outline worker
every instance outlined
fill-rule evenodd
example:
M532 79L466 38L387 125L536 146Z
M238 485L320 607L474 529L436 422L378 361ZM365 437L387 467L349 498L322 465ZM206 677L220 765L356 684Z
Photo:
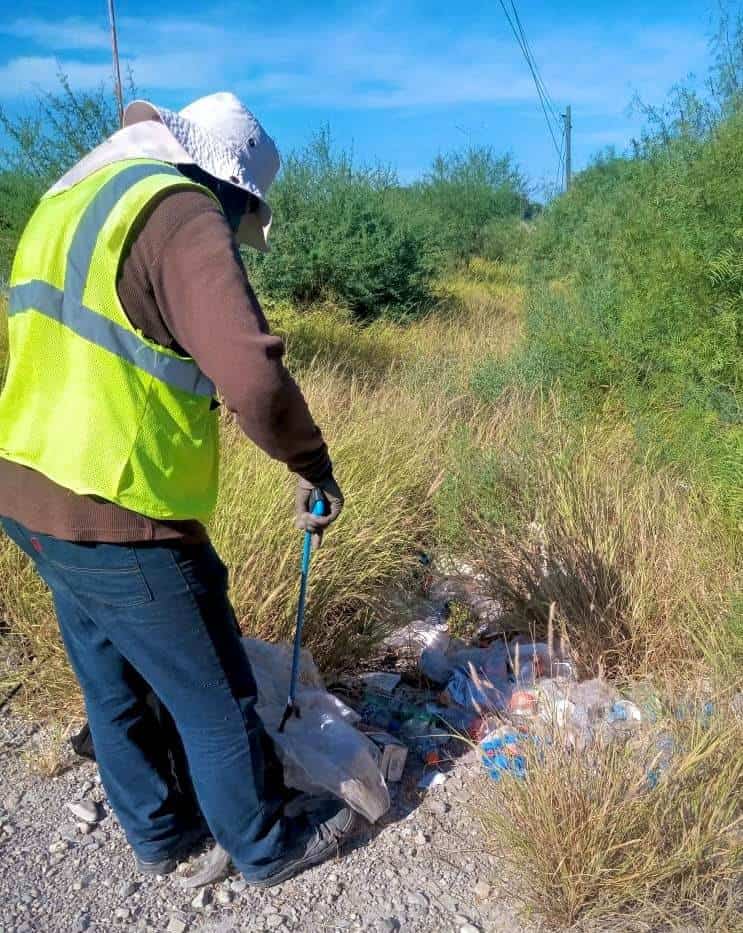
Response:
M228 572L204 530L217 500L219 401L232 412L249 439L297 475L296 526L319 535L337 518L344 503L323 437L282 360L284 346L270 331L239 256L238 242L265 252L272 217L266 196L281 164L275 144L255 117L229 92L199 99L178 113L142 100L127 106L122 128L83 158L43 196L20 240L9 284L9 367L0 399L0 514L6 534L30 557L51 591L66 652L82 688L103 786L143 873L165 874L203 838L204 824L251 884L277 884L332 855L354 828L353 812L332 798L300 807L285 786L276 753L256 714L256 687L228 596ZM171 714L184 747L199 808L184 804L147 696L152 691ZM328 515L312 516L308 499L315 488L325 496Z

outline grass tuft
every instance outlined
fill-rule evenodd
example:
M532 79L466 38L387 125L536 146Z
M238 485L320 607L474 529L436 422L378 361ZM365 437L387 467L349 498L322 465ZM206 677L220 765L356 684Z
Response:
M482 784L487 803L483 820L491 851L521 879L517 889L525 904L560 929L581 921L583 929L596 929L596 922L620 924L621 930L650 930L668 922L676 930L683 924L707 930L735 930L741 904L740 873L743 866L743 811L739 790L743 782L742 730L740 720L719 714L710 719L691 714L684 719L671 718L656 725L653 733L631 743L598 745L577 756L562 743L527 747L527 776ZM653 789L647 774L659 766L659 747L670 741L677 752Z
M59 776L70 769L70 750L68 744L70 730L59 723L53 723L44 727L35 737L28 748L23 754L23 758L27 767L31 773L45 779L51 779Z
M568 636L584 673L595 674L602 670L620 678L652 676L659 672L713 669L722 679L740 677L743 643L735 624L730 594L740 589L741 571L735 547L715 513L670 471L651 473L638 457L629 429L620 423L591 424L577 433L558 399L516 395L502 402L491 422L466 440L466 457L474 465L454 489L443 490L438 521L445 522L453 512L467 538L459 540L488 582L489 591L510 613L515 629L530 629L543 637L551 613Z

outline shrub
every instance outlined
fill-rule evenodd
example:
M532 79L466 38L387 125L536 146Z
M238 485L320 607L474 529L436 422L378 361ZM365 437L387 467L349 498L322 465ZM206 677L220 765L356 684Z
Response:
M47 188L88 152L118 128L118 116L113 96L104 85L90 92L74 90L65 74L59 72L59 90L55 92L38 92L33 108L19 116L12 116L0 107L0 129L5 137L6 147L0 154L0 285L9 278L11 263L20 235L39 198ZM130 80L129 93L134 90Z
M289 157L271 194L276 218L269 255L246 254L246 262L260 293L274 300L288 300L304 305L332 298L348 308L356 318L367 321L382 315L404 318L421 315L432 306L432 278L437 271L481 252L489 259L512 260L523 247L529 233L521 218L530 210L524 179L509 157L496 158L490 149L478 149L437 159L430 174L422 182L406 188L399 185L392 171L355 167L349 154L333 151L328 131L323 131L305 151Z
M479 255L488 260L504 262L514 262L524 257L529 242L532 226L521 218L502 219L490 219L482 229Z
M247 253L246 262L261 295L305 304L333 297L349 308L356 318L367 321L386 313L404 317L422 313L431 305L430 279L434 259L421 228L403 216L389 195L398 182L390 171L354 167L350 155L334 152L328 132L323 130L303 152L288 157L270 198L276 216L270 254Z
M437 243L445 256L461 261L479 254L494 259L515 258L511 256L488 254L486 244L495 241L498 225L513 228L515 222L529 213L529 203L525 179L509 155L497 157L490 148L481 147L437 157L431 170L421 183L413 187L411 200L427 222L431 239Z
M15 118L0 108L0 124L11 147L3 153L3 160L9 168L38 180L43 187L48 187L81 158L118 128L118 115L113 94L104 84L92 91L76 91L62 71L58 73L59 91L38 91L33 109ZM130 77L129 94L134 97L134 88Z
M30 175L17 172L0 172L0 288L9 278L11 265L19 237L33 210L43 190L37 179Z

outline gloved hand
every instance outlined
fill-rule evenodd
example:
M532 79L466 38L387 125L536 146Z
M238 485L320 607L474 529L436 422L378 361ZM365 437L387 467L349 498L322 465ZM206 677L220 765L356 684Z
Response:
M332 475L323 481L313 484L300 477L297 484L296 495L296 527L301 530L310 530L313 534L312 543L314 548L320 547L323 531L339 517L344 504L344 497ZM318 489L324 496L328 513L324 516L312 515L310 509L310 497L314 489Z

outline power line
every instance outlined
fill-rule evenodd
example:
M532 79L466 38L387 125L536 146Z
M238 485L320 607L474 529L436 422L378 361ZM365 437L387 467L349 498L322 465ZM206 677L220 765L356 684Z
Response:
M512 32L525 58L534 82L538 95L541 108L559 160L562 158L560 147L552 120L553 118L557 123L557 116L553 105L535 62L513 0L511 2L513 12L512 16L504 0L498 0L505 15Z
M555 122L559 125L558 115L556 109L543 80L520 19L514 0L511 0L511 6L517 27L527 53L542 89L545 99Z

